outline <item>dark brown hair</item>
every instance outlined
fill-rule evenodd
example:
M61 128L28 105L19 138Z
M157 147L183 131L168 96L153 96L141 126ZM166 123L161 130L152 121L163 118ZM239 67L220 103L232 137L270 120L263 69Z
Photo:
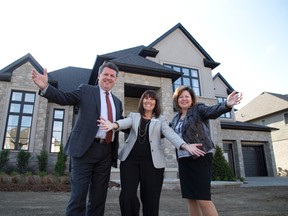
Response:
M181 112L181 108L179 107L178 102L179 97L182 93L184 91L188 91L191 96L192 100L192 104L191 107L197 103L197 97L194 91L191 87L187 86L179 86L175 91L173 95L173 100L175 108L179 111L177 112Z
M116 73L116 77L118 77L119 70L118 68L114 63L105 61L99 68L98 73L99 74L101 74L103 71L105 67L107 67L115 71Z
M143 101L145 97L150 97L156 100L155 106L153 110L153 115L156 119L157 118L160 116L161 112L161 110L159 98L157 94L154 90L146 90L142 95L139 101L138 108L138 112L142 115L140 116L144 116L145 115L145 111L143 105Z

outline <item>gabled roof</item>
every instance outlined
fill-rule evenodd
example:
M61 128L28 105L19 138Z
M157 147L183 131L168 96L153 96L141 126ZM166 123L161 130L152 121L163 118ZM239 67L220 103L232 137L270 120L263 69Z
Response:
M122 57L128 55L138 55L144 57L144 58L148 56L151 57L155 57L158 53L159 51L153 48L148 48L143 45L139 45L141 46L138 46L122 50L109 53L108 53L104 55L111 58L115 58Z
M213 69L219 65L220 63L215 62L212 58L201 46L182 25L179 23L176 25L148 46L143 46L143 45L122 50L101 55L97 55L97 57L92 70L90 79L88 84L94 85L97 83L98 71L99 67L103 64L104 61L110 61L116 64L120 70L124 71L128 73L142 74L160 77L164 77L171 78L173 82L183 75L183 73L175 71L162 65L152 61L145 57L154 57L160 52L153 47L171 33L177 29L180 29L186 36L203 55L204 66Z
M146 47L142 45L136 47L130 48L97 56L94 66L92 70L90 79L89 84L93 85L97 82L98 71L99 67L103 64L104 61L110 61L116 64L120 70L124 71L128 73L142 74L159 77L164 77L171 78L173 82L184 74L181 72L177 72L160 64L153 62L145 57L154 57L157 55L158 51L153 48Z
M48 73L48 79L49 83L61 90L65 92L73 90L77 88L80 84L84 83L88 83L89 78L91 73L91 69L87 69L72 67L68 67L61 69L51 72ZM34 58L30 53L29 53L24 56L7 66L0 71L0 81L5 81L10 82L14 70L20 67L24 64L28 62L30 62L35 69L39 72L43 74L43 68Z
M272 95L278 98L287 102L288 102L288 94L283 94L285 95L281 94L280 94L268 92L267 93Z
M36 70L42 73L43 73L43 69L42 67L34 58L30 53L29 53L12 63L1 70L0 71L0 81L5 81L10 82L11 80L12 74L14 70L18 68L22 65L28 62L30 62Z
M217 79L215 78L220 78L218 79L222 80L222 82L226 85L227 89L227 93L228 95L234 91L233 87L229 84L223 76L218 72L217 75L216 73L214 77L213 75L213 80Z
M236 117L238 121L242 121L244 122L254 120L260 118L262 118L266 116L271 115L288 110L288 96L287 94L281 95L283 94L279 94L267 92L263 92L258 96L242 108L236 112Z
M91 74L91 69L87 69L75 67L68 67L54 71L48 73L49 77L49 83L50 83L55 86L60 90L64 91L65 92L69 92L76 89L80 84L85 83L87 84Z
M220 63L214 61L212 58L203 48L182 25L183 24L179 23L176 25L161 36L153 42L147 47L152 48L166 37L177 29L181 30L183 33L199 51L203 54L204 58L203 60L204 62L204 66L213 69L220 65Z

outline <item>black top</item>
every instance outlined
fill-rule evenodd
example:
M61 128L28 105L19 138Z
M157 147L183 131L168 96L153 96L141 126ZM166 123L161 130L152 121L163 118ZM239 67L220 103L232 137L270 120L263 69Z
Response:
M149 120L141 118L138 131L138 136L136 141L129 155L126 160L139 161L150 161L152 160L151 151L149 140L149 126L151 121L149 118Z

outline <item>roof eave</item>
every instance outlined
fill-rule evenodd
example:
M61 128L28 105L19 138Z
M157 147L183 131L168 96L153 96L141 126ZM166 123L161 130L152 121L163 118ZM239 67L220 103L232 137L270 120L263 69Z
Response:
M230 123L222 121L221 122L221 129L225 129L238 130L242 130L257 131L261 131L272 132L274 130L279 130L279 129L271 127L266 126L264 127L260 125L258 126L260 127L254 126L240 125L233 122L228 122Z
M206 58L203 59L204 65L204 66L212 69L212 70L218 66L220 65L220 63L206 59Z
M9 82L11 81L11 77L12 77L10 72L8 73L6 73L0 74L0 81Z
M144 47L143 48L139 54L141 56L145 58L148 56L151 57L156 57L156 56L159 52L158 50L154 48Z
M170 71L169 72L159 69L153 68L152 70L151 68L139 67L132 65L117 63L113 62L118 66L119 70L124 71L128 73L140 74L143 75L159 77L163 77L172 79L172 82L175 82L178 78L182 76L183 74L182 72L178 72Z
M147 46L150 48L152 48L166 37L170 34L177 29L180 29L186 36L191 42L191 43L195 45L198 50L203 54L204 58L204 63L205 67L208 67L212 69L216 68L216 67L221 64L216 62L213 59L204 49L195 39L182 25L180 22L173 27L149 45ZM208 61L206 62L205 63L205 58Z

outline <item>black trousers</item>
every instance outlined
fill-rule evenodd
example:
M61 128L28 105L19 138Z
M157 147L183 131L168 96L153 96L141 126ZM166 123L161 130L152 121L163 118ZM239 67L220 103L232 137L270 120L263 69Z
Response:
M162 188L164 175L164 168L156 169L153 165L152 161L132 161L128 160L120 163L120 170L121 190L119 199L121 212L121 216L139 216L140 207L140 203L137 194L137 190L140 183L140 198L142 204L143 216L159 216L159 210L160 196Z
M71 157L71 193L67 208L66 209L66 216L103 216L105 209L105 205L110 176L111 165L112 155L112 151L111 144L104 144L98 143L94 141L88 151L80 158ZM88 204L87 201L87 196L88 198Z

